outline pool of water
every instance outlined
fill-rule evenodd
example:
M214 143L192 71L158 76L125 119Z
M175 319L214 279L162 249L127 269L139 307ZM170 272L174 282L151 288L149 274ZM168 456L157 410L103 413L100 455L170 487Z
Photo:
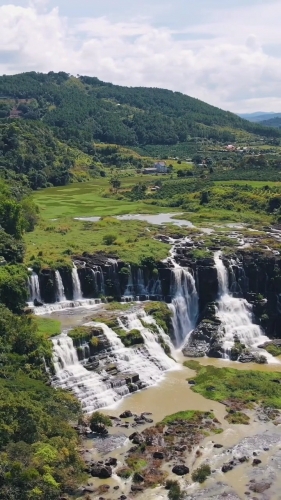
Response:
M116 216L117 219L123 221L123 220L136 221L144 221L154 225L173 224L178 226L191 227L195 227L190 221L178 219L176 217L183 214L179 213L175 214L176 213L159 213L161 214L153 215L139 214L135 215L125 214L127 215ZM78 220L91 222L95 222L99 221L102 217L85 217L81 218L75 218L75 220Z

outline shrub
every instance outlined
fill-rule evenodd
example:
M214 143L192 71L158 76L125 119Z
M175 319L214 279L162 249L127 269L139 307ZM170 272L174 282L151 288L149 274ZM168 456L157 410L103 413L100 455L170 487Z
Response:
M104 429L107 427L111 427L112 425L111 419L109 417L98 411L96 411L91 415L90 420L90 428L96 432L100 432L103 433Z
M115 235L110 234L103 236L103 243L108 246L114 244L116 242L117 238Z
M202 464L201 466L192 473L192 480L196 482L203 483L211 473L211 469L209 465L207 464Z
M182 500L184 497L184 493L182 492L179 484L178 481L170 480L168 480L167 479L165 488L168 490L169 490L168 497L169 500Z

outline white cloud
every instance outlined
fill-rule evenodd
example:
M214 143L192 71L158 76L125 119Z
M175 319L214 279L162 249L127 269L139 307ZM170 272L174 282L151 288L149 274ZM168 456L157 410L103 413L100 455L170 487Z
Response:
M266 110L281 111L281 67L279 58L265 51L262 46L279 43L279 20L281 16L281 2L268 1L267 5L262 4L214 11L207 24L185 26L185 30L180 29L180 37L174 37L177 31L166 26L158 27L144 19L135 19L129 22L113 22L106 17L71 19L61 16L58 8L46 9L48 2L44 0L31 0L27 6L4 5L0 7L0 72L8 74L32 70L40 71L61 70L76 74L93 75L105 80L125 85L157 86L180 91L227 109L235 111ZM188 36L184 39L184 30L188 35L196 33L196 37Z

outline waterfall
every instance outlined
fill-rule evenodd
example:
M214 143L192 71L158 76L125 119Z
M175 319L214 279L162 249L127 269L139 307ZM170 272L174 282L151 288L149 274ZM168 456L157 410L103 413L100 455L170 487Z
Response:
M128 265L129 270L129 274L128 281L124 295L124 297L130 298L132 300L134 299L135 293L133 279L131 265Z
M112 388L110 381L104 381L105 376L85 369L78 359L77 353L72 340L65 332L58 337L53 339L54 356L53 354L54 367L56 375L53 382L53 386L69 390L71 390L80 401L84 412L89 413L101 408L111 406L129 392L127 387L116 388Z
M138 329L143 337L144 343L127 349L115 332L104 323L89 323L84 326L95 326L101 328L110 346L107 350L107 355L99 358L100 373L88 371L83 367L83 362L79 362L77 352L70 337L65 333L52 339L54 352L53 357L55 376L53 380L53 386L73 391L73 392L81 402L83 411L89 413L97 409L111 406L129 393L129 389L126 382L129 376L139 375L141 388L151 386L160 381L165 371L178 368L176 362L166 355L158 340L158 333L168 345L172 347L170 340L163 330L157 326L154 320L143 311L133 314L129 314L120 320L120 326L127 331ZM117 373L111 375L105 371L108 361L117 368Z
M62 302L66 301L65 293L63 284L61 276L58 270L55 271L56 290L56 294L57 300L58 302Z
M140 295L148 295L148 291L146 286L145 284L144 273L142 268L138 268L137 275L137 294Z
M54 312L71 309L78 308L90 309L94 309L101 304L101 299L80 299L82 300L70 301L57 302L54 304L44 304L43 306L35 307L33 311L34 314L39 316L53 313Z
M175 268L172 269L171 294L172 298L172 302L169 306L173 314L172 320L176 342L176 346L179 347L183 345L187 339L188 336L195 327L198 315L199 303L199 299L194 278L188 270L179 266L174 261Z
M81 300L82 298L82 294L80 281L77 269L74 263L74 266L72 270L72 274L73 292L73 298L76 302L76 300Z
M28 280L30 295L30 302L34 302L34 300L37 300L38 302L42 302L40 290L39 278L37 274L33 272L32 273Z
M136 313L131 313L119 320L120 325L125 331L129 331L135 329L139 330L144 340L144 346L140 347L138 346L129 350L131 356L130 361L131 367L139 373L140 377L147 385L151 385L159 380L162 376L162 372L176 367L176 363L168 356L166 354L158 341L158 335L160 335L169 347L173 348L172 344L169 337L162 328L160 328L152 317L147 315L143 310L140 310ZM128 348L125 352L128 353Z
M223 346L226 358L228 358L232 347L234 347L235 339L239 339L241 343L250 348L256 348L261 344L269 340L262 332L260 326L253 324L252 308L246 299L233 297L229 290L229 283L228 272L221 258L221 252L216 252L214 258L218 275L219 294L218 309L218 316L221 321L221 329L224 333ZM268 359L273 360L272 356L260 349L256 349L260 354L264 354Z
M104 295L105 293L104 277L103 272L100 266L96 266L93 268L91 268L91 271L93 275L94 285L95 291L97 294L101 294Z

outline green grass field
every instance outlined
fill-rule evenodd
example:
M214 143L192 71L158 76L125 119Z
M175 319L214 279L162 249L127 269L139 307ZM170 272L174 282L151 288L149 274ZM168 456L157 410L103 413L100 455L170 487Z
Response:
M153 214L161 212L169 212L174 211L170 208L157 206L141 202L131 202L126 199L119 200L109 194L109 178L98 178L91 182L71 184L67 186L50 188L34 193L33 199L39 207L41 216L45 219L50 219L70 217L101 216L109 216L140 213ZM139 182L155 181L160 179L160 176L139 175L137 176L125 177L121 178L121 187L120 198L122 195L122 189L129 189ZM108 197L103 196L107 193Z
M217 181L212 189L209 203L205 205L200 204L200 191L194 193L188 192L189 182L185 181L186 190L179 196L183 198L185 209L171 202L174 192L168 189L178 187L177 183L169 182L168 176L132 175L121 177L121 188L117 194L110 191L109 178L99 178L87 183L70 184L64 187L51 188L36 192L33 197L40 209L41 218L34 231L25 235L27 249L25 262L32 267L49 266L55 267L63 263L71 264L71 257L86 252L93 254L100 251L114 255L131 264L140 264L142 259L150 257L160 261L168 256L169 246L154 239L155 234L180 235L184 236L195 230L179 228L170 225L166 227L150 225L146 222L117 220L114 216L129 214L153 214L174 212L183 214L179 218L191 221L197 227L213 227L216 232L223 230L230 223L243 223L259 229L263 225L268 225L273 222L273 217L266 209L268 197L279 193L279 189L271 191L260 189L266 185L280 189L281 183L257 181ZM167 195L162 199L131 201L123 194L139 182L154 182L163 179ZM91 222L73 220L77 217L92 217L102 217L101 221ZM255 191L247 190L240 193L234 185L247 185L251 185ZM223 227L216 229L217 223Z

